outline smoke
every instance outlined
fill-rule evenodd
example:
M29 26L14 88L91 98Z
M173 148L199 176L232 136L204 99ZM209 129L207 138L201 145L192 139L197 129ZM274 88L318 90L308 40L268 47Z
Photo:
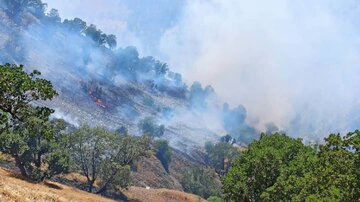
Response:
M165 30L175 25L180 16L184 4L183 0L105 0L88 0L85 2L82 0L44 0L48 5L48 9L55 8L59 10L63 18L72 19L78 16L89 23L97 25L105 32L115 34L121 47L130 46L136 46L142 55L157 55L158 51L158 44L161 37Z
M140 102L146 95L156 100L147 115L156 115L163 114L164 118L161 123L174 125L178 123L206 127L219 134L225 134L224 130L241 136L245 133L253 134L259 131L283 130L292 135L315 139L332 132L343 132L359 128L360 122L360 102L356 97L360 83L359 54L359 30L356 16L360 15L357 1L351 0L340 1L324 0L313 2L309 0L302 1L278 0L269 2L244 0L191 0L186 1L174 0L149 1L111 0L71 1L48 0L49 8L57 8L63 18L80 17L107 32L117 34L118 46L135 45L137 49L131 47L111 50L95 45L93 40L83 34L76 34L57 22L35 22L37 17L22 16L21 26L15 24L1 12L0 46L3 51L0 55L0 62L10 62L15 61L27 64L42 71L46 77L60 86L62 91L91 100L83 88L82 82L96 81L97 85L105 87L96 96L106 104L115 107L114 112L129 116L131 121L142 117L141 113L151 101ZM167 66L151 57L142 58L143 53L153 55L168 63L170 68L181 72L188 84L197 81L214 87L216 95L208 97L205 89L197 90L197 95L193 96L186 88L181 75L167 70ZM147 88L145 95L139 95L136 88L123 90L118 86L132 85L134 81L139 82ZM157 97L161 92L179 99L190 98L188 107L161 96ZM230 106L222 107L224 101L229 102ZM121 93L120 99L115 97Z
M181 72L185 77L191 80L198 80L206 84L211 84L222 99L228 101L234 106L240 103L247 109L247 122L257 126L259 130L265 131L267 123L272 122L292 135L300 136L319 137L331 132L341 132L353 130L360 127L359 116L353 111L359 111L360 101L357 97L360 81L359 55L360 51L359 41L360 31L357 17L360 13L359 2L351 0L342 1L322 0L318 1L282 0L269 1L253 0L195 0L187 2L182 16L177 25L167 30L161 39L160 46L163 60L167 61L169 65Z

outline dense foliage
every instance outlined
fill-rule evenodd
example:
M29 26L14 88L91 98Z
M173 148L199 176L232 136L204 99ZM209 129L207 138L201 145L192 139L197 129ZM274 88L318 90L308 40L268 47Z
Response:
M113 132L109 132L102 128L91 128L88 126L82 126L72 134L69 137L70 142L71 156L76 166L85 176L88 182L88 191L93 192L94 185L97 180L100 180L100 187L95 193L101 193L106 192L109 188L126 187L130 184L130 166L141 157L147 155L149 148L149 139L145 136L139 137L120 135Z
M20 170L22 175L25 177L40 181L67 170L69 165L69 160L67 154L60 145L62 141L62 133L65 127L62 121L50 121L49 116L54 111L46 107L35 106L33 102L39 100L48 100L53 98L57 94L50 82L44 79L39 78L40 72L34 71L29 74L24 71L22 66L6 64L0 66L0 151L4 153L9 154L14 158L17 166Z
M360 198L359 149L360 131L348 134L343 138L338 134L332 134L325 139L326 144L318 146L306 146L298 139L293 139L281 134L276 133L268 136L262 135L260 140L254 142L249 145L249 149L241 154L233 167L222 180L224 193L227 200L236 201L358 201Z
M326 143L318 148L306 151L302 153L287 166L283 168L280 175L275 184L267 189L261 196L265 200L277 201L281 200L286 201L356 201L360 200L360 174L359 167L360 131L348 134L343 138L338 134L332 134L326 139Z
M189 168L183 173L181 180L181 184L183 187L184 191L198 195L203 197L204 198L208 198L211 196L219 196L221 192L221 188L220 183L216 183L216 175L212 169L204 168L206 167L197 166L193 166Z
M206 163L210 166L215 169L215 170L218 174L222 175L228 171L228 170L231 166L233 161L238 154L238 150L234 147L228 142L221 142L214 144L210 142L209 142L205 144L206 156Z

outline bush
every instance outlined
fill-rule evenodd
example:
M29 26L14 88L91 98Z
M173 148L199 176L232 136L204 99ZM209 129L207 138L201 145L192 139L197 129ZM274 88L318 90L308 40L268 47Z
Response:
M207 201L210 202L223 202L223 201L220 197L214 196L212 196L208 198Z
M169 164L170 166L172 152L170 147L168 143L168 141L164 140L159 140L155 142L156 152L156 157L159 159L163 166L167 173L168 172L169 174Z

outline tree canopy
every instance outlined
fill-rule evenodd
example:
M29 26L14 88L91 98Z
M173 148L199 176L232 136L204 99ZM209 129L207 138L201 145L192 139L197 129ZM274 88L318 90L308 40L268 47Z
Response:
M332 134L327 137L324 145L316 145L304 146L300 139L293 139L281 134L262 135L260 139L250 144L248 150L242 153L237 160L235 164L222 180L224 193L227 200L234 201L358 201L360 198L360 174L359 170L360 132L356 131L342 137L338 134Z
M306 148L302 143L300 139L293 139L283 134L276 133L268 136L263 134L259 140L255 140L249 145L247 150L241 154L232 167L222 180L225 197L235 201L259 201L261 195L266 189L274 184L280 174L281 168L291 162L299 153L303 152Z
M51 82L44 79L39 78L41 72L35 71L30 73L26 73L21 66L7 64L0 66L0 151L11 155L14 159L23 176L29 178L36 180L42 180L67 170L69 165L69 161L66 151L65 153L59 145L62 138L61 134L64 129L64 125L59 121L50 121L49 116L54 111L48 108L34 105L34 101L51 99L58 94L53 88Z
M77 169L78 169L84 174L87 179L89 192L93 192L94 184L98 180L101 182L100 187L95 193L101 193L106 192L109 188L122 187L127 187L130 182L130 166L142 156L146 156L149 149L149 139L145 136L141 137L137 137L125 135L120 135L115 132L111 132L99 127L94 128L84 125L69 136L71 155Z

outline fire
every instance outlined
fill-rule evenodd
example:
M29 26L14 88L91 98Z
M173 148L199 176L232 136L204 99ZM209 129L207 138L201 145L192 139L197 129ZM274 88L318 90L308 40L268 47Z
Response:
M97 105L105 109L108 107L102 102L102 100L93 95L92 91L89 91L89 94L91 98L92 98L96 105Z

